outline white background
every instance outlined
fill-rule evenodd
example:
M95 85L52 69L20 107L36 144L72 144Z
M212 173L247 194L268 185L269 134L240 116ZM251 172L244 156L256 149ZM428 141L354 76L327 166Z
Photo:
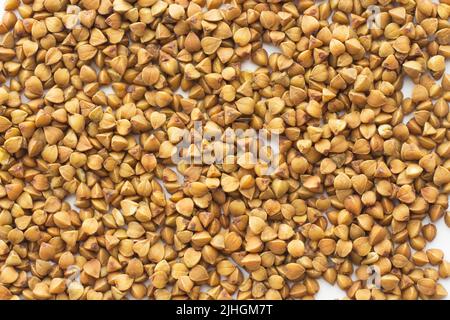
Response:
M438 248L444 251L445 254L444 258L448 260L450 259L450 229L445 224L443 218L436 224L438 232L435 240L429 244L426 248ZM332 286L322 279L319 280L320 286L320 290L316 296L317 299L339 299L346 297L345 292L340 289L336 286ZM403 90L405 97L410 97L413 84L409 79L406 79ZM440 282L450 294L450 278L440 280ZM244 62L241 69L249 70L253 69L257 66L250 62ZM0 0L0 17L3 16L5 0ZM275 51L280 51L271 46L264 46L269 54ZM447 60L447 71L450 70L450 62ZM20 14L16 13L18 19ZM424 224L429 222L424 220ZM445 299L450 300L450 296Z

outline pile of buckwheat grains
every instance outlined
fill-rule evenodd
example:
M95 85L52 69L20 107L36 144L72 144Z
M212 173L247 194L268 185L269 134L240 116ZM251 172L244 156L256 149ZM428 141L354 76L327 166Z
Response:
M450 56L450 0L360 0L300 1L264 0L6 0L0 27L0 299L312 299L319 290L318 278L342 288L349 299L440 299L448 294L438 279L450 277L450 263L445 261L442 251L426 245L436 237L436 222L442 217L449 226L448 197L450 190L450 74L445 74L445 62ZM266 164L231 155L226 163L194 164L172 162L172 155L185 130L191 130L194 122L201 121L204 132L225 132L225 128L265 130L280 136L275 171L266 175ZM401 90L406 77L414 83L411 97L405 97ZM249 60L258 66L251 72L241 66ZM265 46L274 45L278 51L268 55Z

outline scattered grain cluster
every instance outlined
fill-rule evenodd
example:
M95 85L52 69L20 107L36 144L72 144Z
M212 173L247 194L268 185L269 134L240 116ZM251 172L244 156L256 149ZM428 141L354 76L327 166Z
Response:
M444 260L443 252L426 245L436 237L435 222L442 218L450 225L447 209L450 189L450 74L445 73L445 60L450 57L450 0L333 0L327 1L177 0L6 0L0 33L0 299L277 299L312 299L319 290L320 277L342 289L350 299L436 299L448 295L438 279L450 276L450 264ZM174 164L171 157L184 129L191 129L195 121L202 121L206 132L253 128L281 135L276 172L265 176L265 165L230 156L226 164L191 165L185 162ZM411 97L405 97L401 90L406 77L415 82ZM249 59L258 66L253 72L240 67ZM268 54L265 44L276 46L280 52ZM381 10L373 21L373 5ZM66 201L73 195L75 207Z

